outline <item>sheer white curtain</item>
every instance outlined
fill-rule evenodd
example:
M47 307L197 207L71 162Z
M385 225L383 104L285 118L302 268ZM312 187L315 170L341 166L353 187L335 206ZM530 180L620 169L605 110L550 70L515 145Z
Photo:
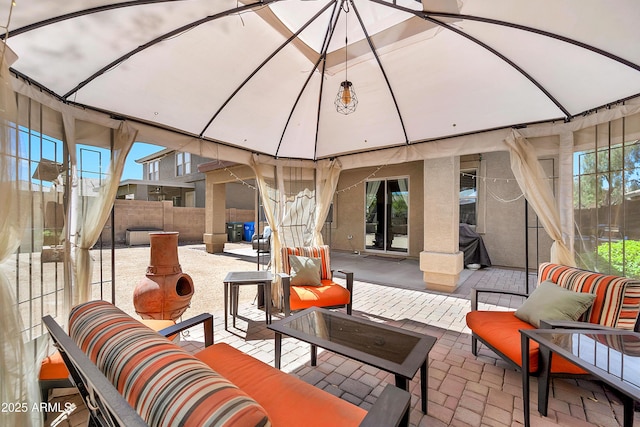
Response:
M111 150L109 167L107 176L94 193L87 191L88 186L86 182L81 182L78 167L76 148L76 122L74 118L64 117L65 134L71 158L71 199L68 216L69 218L71 255L73 275L72 294L72 304L76 305L91 299L92 261L90 253L90 249L96 242L109 215L115 198L127 155L135 139L137 132L124 121L118 129L113 130L113 146Z
M324 244L322 234L322 230L334 196L341 170L341 166L338 159L322 161L317 162L316 177L316 207L314 232L313 241L313 245L320 245Z
M273 306L282 309L282 290L278 277L282 267L281 246L302 246L323 244L321 231L332 201L340 172L340 163L336 161L301 162L289 161L261 162L259 156L255 155L250 162L255 173L266 218L272 230L271 247L271 270L274 275L275 284L272 288Z
M516 130L512 130L512 132L505 140L510 152L511 167L518 184L529 203L535 211L545 230L554 241L551 248L551 262L575 267L575 259L573 253L563 239L560 216L554 195L545 173L539 162L533 146Z
M266 219L272 231L271 238L271 250L270 267L274 277L274 282L275 286L272 286L272 298L273 306L279 309L282 309L282 289L279 283L277 273L281 272L281 257L280 250L281 246L280 237L280 228L277 220L276 213L278 196L277 185L275 184L276 174L276 169L273 165L260 164L258 155L254 155L251 160L251 165L256 175L256 179Z
M400 194L399 194L402 198L404 202L407 207L407 212L409 208L409 201L408 184L408 180L403 178L401 178L397 180L400 191Z
M6 266L6 262L19 246L24 226L24 215L20 215L18 207L20 198L21 184L29 184L30 177L27 171L18 168L14 160L17 153L15 124L17 123L17 112L14 93L10 85L8 66L3 56L0 66L0 137L1 141L0 162L0 193L3 199L0 205L0 342L2 348L0 352L0 403L27 405L26 410L0 411L0 426L35 426L43 424L40 411L32 411L33 405L40 402L36 366L39 360L23 341L23 328L21 319L9 281L2 270Z
M376 199L377 193L382 182L381 180L377 180L373 181L367 181L366 186L366 202L367 204L366 209L369 209L369 207Z

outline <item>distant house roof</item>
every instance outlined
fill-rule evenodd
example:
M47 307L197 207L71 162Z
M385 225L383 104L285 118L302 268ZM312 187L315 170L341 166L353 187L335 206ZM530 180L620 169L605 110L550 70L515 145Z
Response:
M628 200L635 200L640 199L640 190L634 190L625 193L625 198Z
M174 149L166 148L164 149L159 151L148 155L144 157L135 160L136 163L145 163L156 159L161 158L171 153L172 152L177 151Z

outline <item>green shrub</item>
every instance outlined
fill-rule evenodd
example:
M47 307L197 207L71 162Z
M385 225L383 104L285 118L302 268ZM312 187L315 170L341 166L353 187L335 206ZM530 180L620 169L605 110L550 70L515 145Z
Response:
M610 265L611 269L610 273L627 277L640 278L640 241L634 240L622 240L615 242L608 242L598 245L597 249L598 257L598 265Z

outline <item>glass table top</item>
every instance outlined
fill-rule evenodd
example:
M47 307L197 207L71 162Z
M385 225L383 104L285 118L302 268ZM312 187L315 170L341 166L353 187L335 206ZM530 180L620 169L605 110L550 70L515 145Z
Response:
M295 332L320 339L331 343L341 345L354 350L363 352L394 363L403 364L407 358L421 341L426 337L411 333L398 328L389 328L371 321L367 321L327 311L311 310L280 323L280 331L292 336L297 336Z
M624 331L619 331L551 330L547 333L536 329L533 333L539 338L545 340L547 344L551 343L550 348L557 352L558 348L564 350L569 357L578 359L603 371L603 373L636 389L640 392L640 334Z

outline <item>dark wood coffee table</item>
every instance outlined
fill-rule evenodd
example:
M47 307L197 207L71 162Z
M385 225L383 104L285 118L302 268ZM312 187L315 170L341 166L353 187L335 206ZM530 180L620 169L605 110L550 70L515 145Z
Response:
M551 359L553 354L560 355L620 392L624 407L624 427L632 427L634 417L634 401L640 401L640 334L623 330L568 329L537 329L533 330L521 330L523 361L522 359L524 424L530 426L529 379L529 340L539 343L540 358L547 361L541 370L538 382L538 410L543 416L547 416Z
M422 405L422 411L427 414L428 366L428 355L437 338L382 324L321 308L314 307L302 311L268 326L275 334L275 366L280 370L282 336L286 335L311 344L311 365L315 366L317 362L317 346L322 348L380 369L395 375L396 386L408 391L409 383L420 368L420 378Z

